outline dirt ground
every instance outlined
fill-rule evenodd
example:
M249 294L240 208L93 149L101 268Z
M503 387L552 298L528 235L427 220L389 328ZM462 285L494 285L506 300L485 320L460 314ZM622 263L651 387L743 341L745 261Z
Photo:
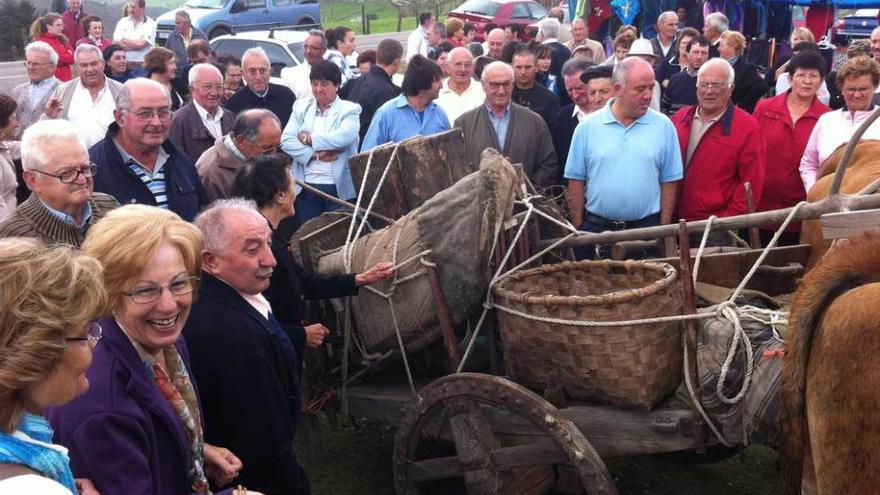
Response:
M655 455L612 459L607 462L621 495L705 494L714 495L758 495L776 493L780 491L775 451L761 446L751 446L722 460L711 462L700 461L695 454ZM313 493L317 495L393 495L392 468L392 449L394 430L382 423L365 421L357 425L333 428L324 423L311 442L306 442L303 434L297 441L297 452L311 480Z

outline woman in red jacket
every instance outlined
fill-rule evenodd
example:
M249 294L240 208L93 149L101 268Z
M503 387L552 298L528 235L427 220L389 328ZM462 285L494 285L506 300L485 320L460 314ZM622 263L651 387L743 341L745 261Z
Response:
M59 14L51 12L41 17L36 19L31 26L31 35L34 41L43 41L47 43L55 50L58 55L58 61L55 72L55 77L64 82L72 79L72 74L71 67L74 62L74 51L63 32L64 26L62 18Z
M792 85L787 92L759 102L753 115L758 123L765 143L766 159L765 180L761 197L758 206L758 212L790 207L805 199L806 195L799 171L799 167L806 145L819 117L831 109L821 103L816 96L826 73L826 63L821 54L813 50L805 50L792 57L787 69ZM791 223L780 239L778 245L797 245L799 240L800 223ZM761 228L762 244L767 244L779 226L769 225Z

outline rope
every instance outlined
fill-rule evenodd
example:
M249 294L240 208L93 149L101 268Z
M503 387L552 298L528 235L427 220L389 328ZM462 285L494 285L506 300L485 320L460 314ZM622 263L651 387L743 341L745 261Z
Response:
M693 283L696 284L697 282L701 259L705 249L711 229L711 226L717 218L715 215L711 215L708 220L703 233L700 245L697 252L693 269Z

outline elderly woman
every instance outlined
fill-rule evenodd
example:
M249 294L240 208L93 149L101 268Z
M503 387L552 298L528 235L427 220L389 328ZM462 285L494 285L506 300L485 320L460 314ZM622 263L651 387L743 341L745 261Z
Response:
M327 194L345 200L354 199L356 195L347 159L358 151L360 105L343 100L336 95L341 82L341 75L337 66L329 61L320 61L311 67L310 78L314 98L297 100L294 104L292 114L282 136L281 148L294 159L293 171L294 177ZM308 190L301 191L300 186L296 186L298 196L296 202L297 215L302 223L324 212L339 209L338 205Z
M90 386L86 371L92 361L92 349L101 337L101 327L91 322L107 304L100 263L70 247L58 246L48 249L37 239L7 238L0 240L0 378L0 493L12 495L19 494L71 495L80 493L70 468L66 448L53 444L52 429L42 415L44 408L65 404L86 391Z
M786 71L777 77L775 85L775 94L780 95L787 92L792 86L790 73L787 70L790 60L785 63ZM793 48L793 56L805 51L813 51L821 56L818 45L810 42L801 42ZM828 105L830 98L829 91L824 79L817 93L817 97L823 104ZM827 73L827 62L823 66L823 73Z
M143 69L145 69L149 78L158 82L169 92L171 99L171 110L176 111L182 105L182 98L174 88L172 84L177 72L177 65L175 59L174 52L164 47L156 47L148 51L144 57Z
M617 35L614 40L613 45L614 49L614 53L607 58L603 64L614 66L628 56L631 47L636 38L636 37L632 35L630 30L619 30Z
M840 146L848 142L857 128L868 118L874 109L874 91L880 81L880 69L875 61L868 57L857 57L847 61L837 73L837 84L840 88L845 102L844 108L826 113L820 117L813 129L801 160L799 169L805 191L809 192L817 180L818 171L823 162ZM862 139L880 139L880 124L875 123L863 134Z
M746 59L743 55L746 45L745 37L741 33L729 30L722 33L718 47L719 55L730 63L734 70L735 75L733 92L731 98L734 104L750 113L754 110L755 106L768 90L768 86L759 73L756 65Z
M129 495L207 493L209 477L220 486L228 484L242 467L241 462L228 450L203 444L203 421L197 392L192 379L187 348L180 335L191 308L201 266L201 233L196 227L169 211L146 205L127 205L112 212L90 229L82 250L99 260L104 268L104 282L109 298L108 316L97 321L103 329L103 344L94 352L94 363L87 374L92 390L71 403L51 410L47 415L56 429L58 442L67 447L74 472L92 480L103 495L125 494Z
M43 16L36 19L31 25L30 32L33 41L43 41L49 44L58 55L58 63L56 64L55 77L64 82L68 81L72 79L72 72L71 67L74 63L74 51L66 37L63 33L64 29L64 23L61 15L51 12Z
M825 82L830 95L828 105L833 110L837 110L844 107L845 102L843 96L837 84L837 71L831 70L825 78ZM864 39L853 40L848 47L846 52L847 60L862 56L872 57L872 50L870 40ZM875 104L877 104L878 95L875 92Z
M817 51L805 50L796 54L787 65L792 86L789 90L774 97L759 102L753 115L759 125L765 145L766 159L765 181L757 210L766 211L790 207L805 199L806 195L799 171L799 165L809 138L820 117L830 110L817 96L825 74L825 60ZM798 243L799 224L791 224L780 240L780 245L793 245ZM764 244L768 242L778 227L768 226L760 231Z
M338 27L336 28L327 30L326 35L328 48L325 55L325 59L331 62L338 67L341 73L341 85L358 76L349 65L348 58L355 52L357 45L353 30L347 27Z
M18 185L14 160L20 158L20 141L16 140L17 130L19 126L16 112L17 104L13 98L4 94L0 94L0 222L13 213L17 205L16 193Z
M103 36L103 22L101 18L96 16L88 16L82 19L83 32L87 35L76 42L77 47L82 44L91 44L97 46L103 53L103 50L112 44L112 41L104 37Z

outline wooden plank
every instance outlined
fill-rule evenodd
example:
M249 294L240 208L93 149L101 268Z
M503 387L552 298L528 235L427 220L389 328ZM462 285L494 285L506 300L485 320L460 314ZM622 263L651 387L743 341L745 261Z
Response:
M501 471L508 471L517 468L539 465L549 465L569 462L568 456L551 440L542 440L533 443L501 448L493 452L492 456L496 466ZM407 477L414 482L451 478L464 475L458 455L438 458L410 462L407 468Z
M828 240L854 237L867 232L873 232L880 231L880 209L864 210L825 214L820 217L822 229L823 237Z
M680 267L679 274L683 300L684 315L692 315L697 313L692 268L689 254L690 250L689 237L684 220L680 220L679 244L680 248ZM692 390L700 391L699 375L697 355L697 323L693 320L685 320L683 324L685 335L685 355L687 362L685 381L690 385ZM699 453L705 453L705 423L698 410L700 396L696 395L697 402L694 406L693 416L694 420L694 448ZM751 190L747 188L747 194Z

